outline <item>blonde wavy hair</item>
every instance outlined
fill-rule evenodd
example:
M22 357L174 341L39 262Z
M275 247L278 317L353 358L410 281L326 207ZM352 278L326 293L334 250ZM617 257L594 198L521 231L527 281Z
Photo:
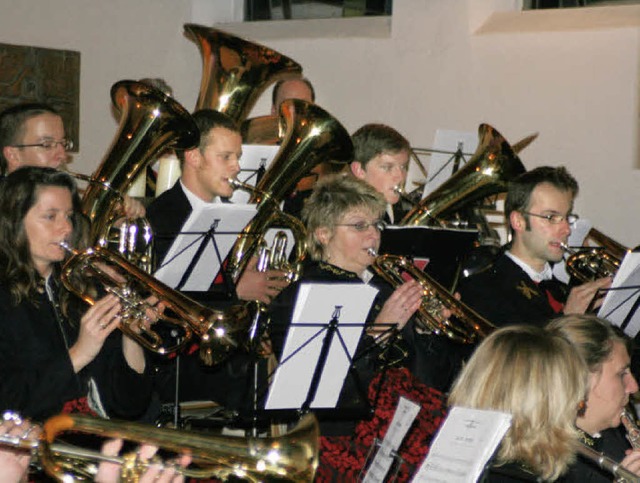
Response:
M455 382L449 398L449 405L504 411L512 414L512 423L500 446L496 458L496 464L517 463L522 464L545 480L554 480L567 470L568 466L574 461L578 438L575 422L579 403L584 400L587 389L587 372L585 363L566 338L533 326L510 326L498 330L488 337L477 349Z

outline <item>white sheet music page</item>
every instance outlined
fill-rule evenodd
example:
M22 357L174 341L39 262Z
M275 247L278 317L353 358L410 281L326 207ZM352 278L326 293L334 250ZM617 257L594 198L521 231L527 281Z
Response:
M394 460L394 454L398 449L404 438L411 427L420 410L420 405L413 402L406 398L401 396L392 420L379 449L376 454L363 479L363 483L371 483L384 482L387 474Z
M623 323L632 309L634 304L640 295L640 260L640 253L628 252L623 259L620 266L615 275L611 288L621 288L618 290L609 290L606 295L603 303L598 313L599 317L606 319L613 324L620 327ZM632 316L627 326L623 329L626 334L633 338L640 330L640 310L637 310Z
M292 323L287 334L279 365L275 372L264 409L298 409L306 401L312 377L315 370L328 324L337 313L338 331L344 342L349 354L346 354L337 334L333 337L326 363L321 377L316 395L310 406L312 408L332 408L336 406L350 364L349 357L353 357L364 328L364 323L378 290L368 285L348 283L334 284L304 283L300 286L293 314ZM357 324L358 326L344 326L344 324ZM312 326L303 326L298 324L309 324Z
M237 177L238 180L255 187L258 169L262 167L268 168L279 150L281 146L275 145L242 144L241 170ZM229 199L233 203L247 203L251 195L243 190L239 189L234 191L233 196Z
M475 483L481 475L484 468L509 428L511 423L511 415L504 412L457 407L453 407L450 411L431 446L428 454L414 477L412 482L449 483Z
M164 259L163 264L153 276L173 288L180 282L186 269L194 258L205 234L209 230L215 225L214 236L222 261L226 257L238 235L247 224L256 214L256 205L250 205L223 203L213 203L200 210L194 210L186 221ZM182 290L191 291L207 291L220 269L220 265L213 242L209 241L201 254L198 262Z

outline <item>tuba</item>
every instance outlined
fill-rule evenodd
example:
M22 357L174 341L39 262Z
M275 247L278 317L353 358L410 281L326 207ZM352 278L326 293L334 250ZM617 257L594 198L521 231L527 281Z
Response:
M79 447L56 441L61 434L67 431L109 438L120 438L133 442L155 445L164 453L192 455L192 464L186 468L176 467L177 473L189 478L244 479L257 482L273 479L280 481L312 481L318 464L319 454L319 429L316 417L309 413L288 433L278 438L249 438L226 436L217 436L150 426L140 423L111 421L79 414L62 414L50 418L46 421L39 441L29 441L8 435L0 436L0 445L34 452L48 475L65 482L92 481L96 476L98 462L105 461L122 465L121 482L136 482L149 466L160 463L156 458L146 461L141 460L136 453L113 457Z
M598 247L586 247L575 250L563 244L562 247L569 255L565 263L567 271L572 277L582 283L591 281L608 276L614 277L623 259L629 249L617 242L595 228L591 228L585 239L591 239L599 245Z
M193 24L184 24L185 34L197 43L202 57L202 70L201 83L196 110L207 108L217 110L226 114L237 122L244 120L260 95L271 82L286 77L300 77L303 68L293 60L267 47L243 39L217 29Z
M262 238L270 226L284 225L291 228L296 239L296 267L301 264L306 254L305 232L304 227L297 219L280 211L278 205L295 185L297 181L314 167L324 161L345 162L351 159L353 151L351 139L345 128L325 110L314 104L296 99L287 99L280 105L280 119L282 130L286 133L281 146L270 166L260 180L254 189L234 180L230 180L233 186L251 190L250 203L257 203L257 214L242 231L231 250L227 267L233 278L237 280L249 261L250 257L257 253Z
M475 343L490 334L496 327L452 295L441 285L430 276L420 270L408 259L400 256L385 254L376 257L371 267L373 271L388 283L395 288L403 284L408 276L419 283L423 291L423 299L416 316L418 322L423 330L439 335L445 335L455 341L466 343ZM451 318L446 319L441 315L442 309L447 309L453 314Z
M83 198L83 210L91 221L90 238L90 245L106 245L110 240L111 228L116 217L115 208L135 178L158 153L169 147L187 149L198 145L199 131L190 115L180 104L160 91L140 82L124 80L114 84L111 89L111 96L114 106L120 113L120 123L118 132L110 148L96 171L92 176ZM144 226L140 231L144 233Z
M87 293L84 286L79 281L91 276L99 281L107 292L114 294L119 298L122 308L120 329L147 349L160 354L168 354L182 349L195 333L200 339L200 358L207 365L213 365L222 361L232 352L239 348L249 329L251 314L248 305L235 305L224 311L204 307L183 294L170 288L132 263L105 247L76 251L63 266L61 276L62 282L67 289L92 306L96 300ZM155 322L155 318L179 331L179 339L174 343L165 340L155 331L148 327L151 323ZM147 301L152 298L164 307L161 314Z
M506 191L508 182L518 175L525 172L525 168L513 149L500 133L488 124L480 124L479 129L479 145L474 154L464 166L434 191L424 198L401 220L400 225L430 225L434 220L441 224L439 220L449 215L472 202Z

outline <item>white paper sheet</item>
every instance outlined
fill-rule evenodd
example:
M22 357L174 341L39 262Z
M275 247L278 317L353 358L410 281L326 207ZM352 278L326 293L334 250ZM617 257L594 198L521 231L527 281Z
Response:
M618 290L609 290L598 313L598 316L606 319L613 324L620 327L629 313L632 309L634 304L640 295L640 253L629 252L623 259L610 288L629 287ZM640 310L636 310L627 326L624 328L624 332L632 338L640 331Z
M452 407L450 411L431 446L428 454L412 481L417 482L444 483L475 483L480 476L485 466L509 428L511 423L511 415L503 412L456 407Z
M267 145L243 144L242 149L241 166L241 170L237 177L239 181L246 183L253 187L256 186L257 172L260 167L268 168L281 147L277 145ZM233 195L230 199L231 202L236 204L241 203L247 203L251 195L243 190L239 189L234 191Z
M336 406L350 364L349 357L353 358L364 327L360 326L346 327L342 324L364 324L378 289L365 284L317 284L303 283L300 287L290 327L286 338L280 364L275 372L264 409L298 409L306 401L312 378L326 332L324 330L339 306L338 328L348 351L348 355L344 350L336 334L333 339L316 395L310 406L312 408L332 408ZM318 331L320 335L303 347ZM309 328L295 324L315 324Z

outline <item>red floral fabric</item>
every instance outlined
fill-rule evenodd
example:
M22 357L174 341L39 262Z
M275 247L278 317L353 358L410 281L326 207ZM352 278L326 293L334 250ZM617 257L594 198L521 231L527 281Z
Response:
M99 416L90 407L88 403L87 397L82 397L80 398L74 399L66 402L62 408L61 412L65 414L77 413L86 414L93 416Z
M373 402L382 374L377 375L370 384L368 393L369 399L376 408L371 420L362 421L357 425L353 436L321 437L320 446L320 462L315 482L350 482L357 481L366 461L368 453L376 438L383 439L390 424L401 396L421 405L421 410L398 450L405 463L401 466L396 481L403 482L409 480L428 452L430 443L440 425L446 416L444 394L421 383L405 368L395 368L387 371L381 387L377 402Z

